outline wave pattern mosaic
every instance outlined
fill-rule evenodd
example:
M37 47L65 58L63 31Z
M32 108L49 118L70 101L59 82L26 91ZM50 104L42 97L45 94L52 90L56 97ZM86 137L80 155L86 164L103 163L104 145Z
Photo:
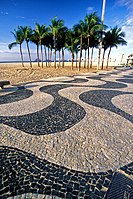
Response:
M91 73L69 77L50 79L41 80L37 82L27 83L20 89L15 88L0 90L0 198L58 198L78 198L84 199L95 198L133 198L133 149L132 145L133 141L133 89L132 84L133 82L132 69L118 69L114 71L104 71L104 73Z

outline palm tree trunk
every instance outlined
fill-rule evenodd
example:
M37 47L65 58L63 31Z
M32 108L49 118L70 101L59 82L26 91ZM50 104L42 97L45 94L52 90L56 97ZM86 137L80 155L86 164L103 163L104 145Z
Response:
M43 52L42 43L41 46L41 50L42 62L42 69L43 67Z
M54 37L54 66L56 69L56 37Z
M88 58L87 69L89 69L89 47L90 43L89 45L90 41L89 36L88 37Z
M48 46L48 65L49 67L50 57L50 50Z
M91 55L90 68L92 68L92 61L93 57L94 47L92 47Z
M64 69L64 49L62 47L62 66Z
M80 43L80 52L79 65L79 72L81 67L81 63L82 51L82 36L81 34Z
M73 70L74 57L74 52L72 52L72 61L71 70Z
M78 61L77 63L78 57L78 53L76 53L76 67L77 69L77 65Z
M60 50L59 51L59 64L58 69L60 66L60 61L61 57Z
M46 46L44 46L45 58L46 66L47 68L47 57Z
M30 51L27 39L26 41L27 47L29 56L30 64L31 69L32 68L32 64L31 59Z
M24 64L22 51L22 45L20 43L20 53L21 55L22 65L24 68Z
M104 62L105 52L106 50L104 48L103 55L102 61L102 65L101 69L103 70L104 66Z
M50 65L51 67L52 57L52 49L51 47L50 54Z
M108 67L109 59L111 51L111 46L108 53L107 62L106 70Z
M40 67L39 58L39 45L37 43L37 55L38 63L38 67Z
M86 68L86 48L85 50L85 57L84 64L84 68Z

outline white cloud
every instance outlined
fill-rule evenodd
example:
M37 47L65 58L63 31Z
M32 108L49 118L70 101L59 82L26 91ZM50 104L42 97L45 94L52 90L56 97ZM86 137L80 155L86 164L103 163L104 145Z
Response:
M131 0L117 0L116 3L116 5L122 6L126 6L129 10L133 9L133 1Z
M11 2L16 8L17 4L14 0L11 0Z
M127 23L126 21L126 25L122 26L122 32L123 30L126 34L125 38L124 38L127 42L127 46L120 46L119 44L118 48L112 48L111 55L110 57L113 59L115 59L119 62L120 61L123 54L124 54L124 57L125 61L129 54L133 53L133 29L131 29L131 27L127 25Z
M4 42L0 41L0 60L3 61L21 61L19 49L19 45L18 44L15 48L14 46L11 50L9 50L8 45L9 43ZM30 45L30 49L32 60L35 60L37 56L36 53L36 47L35 45L31 43L32 44L28 44ZM25 61L29 60L27 49L26 45L27 44L23 43L23 50L22 48L24 59Z
M87 13L91 13L90 12L94 11L94 7L87 7Z
M117 0L116 3L117 6L126 7L126 8L128 11L128 13L126 17L128 20L128 17L131 21L129 22L133 23L133 0Z
M131 27L127 25L126 25L122 27L122 32L123 30L126 34L126 35L125 39L130 43L132 43L133 41L133 29L131 29Z
M131 13L127 16L126 20L127 18L127 25L133 26L133 13Z
M3 46L7 46L9 44L5 42L0 42L0 47Z
M27 18L23 16L16 16L16 18L25 19Z
M3 51L5 52L1 51L0 52L0 60L3 61L21 61L21 59L20 54L18 49L18 51L14 51L10 50L12 51ZM25 61L29 60L29 57L27 52L23 52L23 56ZM37 57L35 53L31 53L31 56L32 60L35 60Z
M124 31L126 35L125 38L125 39L127 42L127 46L118 46L117 50L116 48L112 48L111 57L116 58L118 60L120 60L122 56L123 53L124 55L125 60L129 54L133 53L133 0L116 0L115 5L117 8L120 7L125 7L127 9L128 13L125 17L126 18L122 20L117 18L115 19L114 24L115 24L122 28L122 31Z
M8 12L0 11L0 14L4 15L8 15L9 13Z

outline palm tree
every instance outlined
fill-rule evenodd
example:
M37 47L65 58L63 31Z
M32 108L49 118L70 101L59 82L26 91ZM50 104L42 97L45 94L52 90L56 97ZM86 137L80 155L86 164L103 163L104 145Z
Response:
M37 23L36 24L34 32L37 37L38 37L40 46L41 48L41 56L42 60L41 58L42 62L42 68L43 66L43 49L42 48L43 40L48 34L48 28L45 27L47 26L43 25L45 24L41 25Z
M86 30L88 41L88 61L87 68L89 68L89 54L90 40L90 36L93 35L94 31L101 29L102 27L100 18L98 17L96 12L95 12L93 13L92 13L88 15L87 16L86 14L85 21L87 28L87 32Z
M12 47L16 47L14 46L19 45L20 49L20 53L22 62L22 66L24 67L23 55L22 50L22 44L24 40L23 34L22 34L21 30L17 29L19 30L14 29L14 32L10 32L14 35L15 39L15 42L12 43L8 45L9 49L12 49Z
M84 38L86 33L85 30L86 27L84 22L81 20L80 20L79 24L75 25L73 28L74 32L78 35L76 36L79 36L80 40L80 49L79 64L79 69L80 71L81 63L82 52L83 38Z
M59 51L59 62L58 69L60 67L61 57L61 52L62 46L61 48L60 41L58 39L56 45L56 50Z
M118 28L117 26L113 28L111 28L109 35L110 33L110 37L108 39L108 43L109 41L108 45L109 49L107 60L107 64L106 68L108 68L109 59L112 47L116 47L117 49L118 45L127 45L127 42L124 40L125 34L122 30L121 32L121 28Z
M83 49L85 52L84 64L84 68L86 68L86 64L87 56L87 51L88 47L87 42L87 38L85 38L87 37L83 38L83 46L82 44Z
M29 42L32 35L32 29L30 27L26 26L22 27L24 26L19 26L18 29L22 32L24 39L26 42L28 53L29 55L30 65L32 68L31 56L29 46Z
M50 33L46 36L45 43L45 44L48 49L48 66L51 66L52 50L54 48L54 44L53 37L52 33Z
M39 59L40 61L39 56L39 39L38 35L34 30L34 34L31 36L30 40L36 45L37 53L37 59L38 65L40 68L40 63Z
M68 32L68 28L64 26L65 27L60 28L58 33L57 40L57 48L58 48L60 49L57 49L61 51L62 49L62 67L64 67L64 50L66 42ZM59 53L59 58L60 56L60 51ZM60 66L60 61L59 64Z
M54 17L51 21L51 25L49 25L49 28L52 34L53 34L54 44L54 56L55 54L54 59L54 66L56 69L56 48L57 36L59 31L64 25L64 24L63 20L57 20L57 17Z
M103 48L103 52L102 65L101 69L103 70L104 66L104 59L106 50L109 48L111 36L110 31L106 31L108 32L103 32L104 36L102 40L103 40L102 43Z
M47 37L46 36L42 39L41 44L42 46L43 44L44 48L45 60L46 66L47 68L47 51L46 47L47 41ZM47 32L47 34L48 34L48 33Z
M71 69L73 70L74 56L75 49L77 49L77 44L79 43L79 39L75 36L75 34L72 30L68 30L68 36L66 44L66 48L71 52L72 56L72 62Z
M90 64L90 68L92 68L92 64L93 56L94 48L98 48L99 40L99 34L97 30L95 33L94 31L94 34L90 36L90 48L92 49L91 54Z
M76 69L77 67L77 63L78 57L78 53L80 50L80 48L78 42L77 43L74 48L74 52L76 55L76 59L75 57L76 61Z
M42 44L44 47L45 58L46 68L47 66L47 49L46 48L47 38L46 37L42 39Z

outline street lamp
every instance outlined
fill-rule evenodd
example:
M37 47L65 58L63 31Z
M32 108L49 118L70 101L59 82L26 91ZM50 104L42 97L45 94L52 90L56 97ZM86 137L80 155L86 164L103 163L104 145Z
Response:
M101 34L100 42L99 49L98 59L97 70L98 70L100 66L100 59L102 47L102 32ZM104 23L104 18L105 12L106 0L103 0L102 13L101 20L103 26Z

